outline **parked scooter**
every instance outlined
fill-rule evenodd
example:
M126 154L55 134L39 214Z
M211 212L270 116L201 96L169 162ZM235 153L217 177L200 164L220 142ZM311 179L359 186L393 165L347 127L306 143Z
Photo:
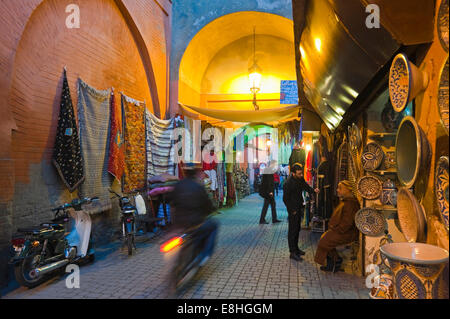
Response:
M133 248L136 249L135 243L136 223L136 218L137 210L135 206L131 204L131 202L129 198L125 196L121 196L112 190L108 190L119 198L119 204L121 211L121 221L124 244L126 244L128 251L128 255L132 255Z
M213 252L215 244L215 240L218 228L218 224L209 217L205 222L198 226L190 229L181 234L171 235L169 240L165 241L160 247L160 251L165 254L165 258L173 260L174 264L169 274L169 288L171 294L175 294L182 289L195 276L202 266L206 264Z
M12 240L12 245L16 255L10 260L10 264L14 265L14 270L16 279L20 285L30 288L36 287L46 280L47 275L69 264L78 263L84 261L93 261L95 257L91 241L91 217L81 209L82 204L91 203L99 198L94 198L74 199L71 203L67 203L59 207L52 209L55 213L54 219L49 223L43 223L36 227L28 228L19 228L17 233ZM67 210L72 207L74 210Z

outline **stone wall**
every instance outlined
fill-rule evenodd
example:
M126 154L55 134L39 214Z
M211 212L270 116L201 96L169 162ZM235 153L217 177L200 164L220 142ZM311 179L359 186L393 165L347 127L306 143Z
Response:
M62 183L51 161L57 123L62 83L63 66L66 66L72 101L76 112L77 99L76 82L79 77L92 86L101 90L112 88L138 100L145 100L148 108L159 117L165 117L167 106L172 2L168 0L17 0L3 2L1 10L2 27L0 37L0 143L0 287L6 282L6 267L4 262L7 258L11 234L19 227L33 226L53 217L50 209L76 197L76 192L70 194ZM93 217L93 235L97 243L103 243L113 238L115 231L112 227L118 226L118 209L116 204L112 210ZM69 4L77 4L80 11L80 28L67 28L66 19L72 12L65 12Z

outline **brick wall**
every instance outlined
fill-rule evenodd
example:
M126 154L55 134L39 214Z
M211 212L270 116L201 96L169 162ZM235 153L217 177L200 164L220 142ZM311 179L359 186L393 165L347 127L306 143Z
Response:
M10 235L18 227L35 225L51 217L50 208L71 200L71 196L63 185L50 160L55 137L61 91L63 66L66 66L73 104L76 112L77 99L76 82L78 77L97 89L115 88L116 92L122 91L127 95L139 100L145 100L150 111L161 116L166 115L168 82L171 0L17 0L3 2L0 12L2 23L0 33L0 71L2 75L0 82L0 232L0 257L5 256ZM104 232L109 239L113 234L105 228L117 224L118 209L104 214L105 220L96 217L94 228L98 233ZM77 4L80 9L80 29L70 29L66 27L66 7L70 4ZM0 287L4 283L5 265L0 259ZM94 234L100 239L102 234Z

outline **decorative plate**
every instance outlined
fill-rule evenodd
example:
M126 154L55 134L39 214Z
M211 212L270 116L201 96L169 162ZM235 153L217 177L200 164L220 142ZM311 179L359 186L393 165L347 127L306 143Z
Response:
M384 153L380 145L376 144L378 143L371 142L364 147L364 150L361 159L363 167L366 171L372 171L378 169L382 163L384 158Z
M394 110L390 101L390 99L385 105L385 107L382 112L381 117L381 121L383 126L387 132L395 132L399 125L402 119L402 113L399 113Z
M448 58L441 72L438 91L438 106L442 124L449 135L449 65Z
M372 208L363 208L358 211L355 216L355 224L358 229L365 235L372 237L377 237L383 234L385 230L386 224L384 217L382 213Z
M437 32L442 46L447 53L449 52L449 7L448 0L442 0L439 10L437 20Z
M414 195L406 188L401 188L397 194L397 211L401 230L407 241L411 243L419 241L423 239L425 230L423 227L426 225L426 221L424 221L424 214L423 209L419 203Z
M448 232L449 230L449 158L445 156L441 156L439 160L436 168L435 185L435 192L440 213L443 222Z
M354 151L358 151L361 146L362 142L362 139L360 131L357 125L353 123L351 127L349 125L348 129L350 145L351 150Z
M372 200L376 199L380 197L382 193L382 185L381 181L377 178L373 176L364 176L358 180L357 187L358 192L363 198L367 199Z
M396 112L402 112L407 105L409 101L409 97L411 81L408 63L409 63L407 58L405 54L399 53L394 59L391 66L389 76L389 90L390 100L393 107Z

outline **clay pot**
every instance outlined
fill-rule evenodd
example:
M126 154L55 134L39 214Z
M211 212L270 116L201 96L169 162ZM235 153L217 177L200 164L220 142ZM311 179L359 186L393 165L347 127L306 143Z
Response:
M401 184L410 189L414 184L419 175L424 173L430 167L430 147L425 134L413 117L407 116L402 121L397 132L396 139L396 165L398 178Z
M389 179L387 179L382 185L382 191L381 200L382 204L387 205L391 205L395 207L397 204L397 189L393 181Z
M448 251L442 248L432 245L420 243L390 243L380 247L381 255L388 259L389 266L392 272L394 285L394 299L435 299L439 298L439 283L441 278L441 274L448 263L449 255Z
M405 54L399 53L394 59L391 66L389 76L389 92L391 104L396 112L402 112L408 104L410 102L421 92L427 88L429 80L427 73L420 70L412 63L410 62Z

